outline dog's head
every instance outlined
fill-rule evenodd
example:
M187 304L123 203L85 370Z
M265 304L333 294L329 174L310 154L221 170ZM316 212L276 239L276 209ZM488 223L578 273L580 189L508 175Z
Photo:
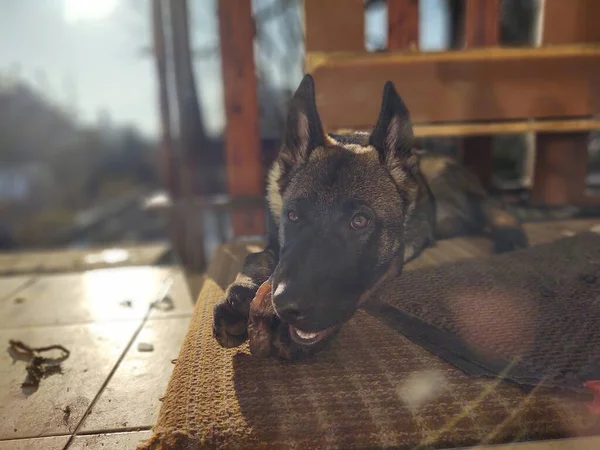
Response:
M339 324L349 319L383 277L400 274L404 257L403 231L406 218L414 202L418 186L414 173L416 158L412 153L413 135L408 111L391 82L386 83L379 118L372 132L342 137L329 136L324 133L316 106L313 78L308 74L300 84L291 102L282 147L269 175L268 198L271 211L277 224L281 247L279 263L273 275L273 304L279 317L290 324L291 335L297 342L308 345L318 342Z

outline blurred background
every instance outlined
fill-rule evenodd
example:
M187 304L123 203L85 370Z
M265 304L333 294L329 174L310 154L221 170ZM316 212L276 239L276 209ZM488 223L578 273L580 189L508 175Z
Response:
M117 0L23 0L0 2L0 136L0 249L10 251L38 248L115 246L167 241L179 233L168 226L188 219L173 219L174 199L196 198L195 228L203 230L197 244L208 259L217 245L233 236L231 216L225 212L231 201L231 178L228 185L224 79L227 70L222 61L222 46L228 30L219 30L218 0L185 1ZM254 27L253 57L256 86L260 159L263 171L274 158L283 128L288 101L303 75L304 45L302 0L255 0L250 3ZM448 0L420 0L419 5L419 51L438 51L461 47L456 29L464 2ZM519 193L531 185L527 138L523 135L505 135L493 137L494 168L491 188ZM499 29L501 46L536 46L538 0L502 0ZM372 53L388 49L388 6L386 1L365 1L365 48ZM588 184L600 183L599 139L591 132L588 150L590 155ZM458 154L457 138L424 139L419 143L436 151Z

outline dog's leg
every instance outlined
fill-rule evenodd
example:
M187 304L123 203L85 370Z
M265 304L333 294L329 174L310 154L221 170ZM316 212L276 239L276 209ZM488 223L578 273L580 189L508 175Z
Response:
M277 265L279 254L279 248L276 241L272 240L262 252L250 254L246 257L242 271L225 293L225 298L215 306L213 316L213 335L220 345L227 348L239 346L247 340L247 327L250 305L259 287L263 283L271 276Z
M502 204L491 198L487 198L482 204L482 211L486 222L486 226L490 232L494 245L494 252L500 253L528 247L528 238L518 218L505 209Z

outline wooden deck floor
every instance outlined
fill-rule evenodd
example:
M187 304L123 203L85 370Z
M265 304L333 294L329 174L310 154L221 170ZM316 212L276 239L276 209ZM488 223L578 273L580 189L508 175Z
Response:
M483 237L462 237L446 240L438 241L435 246L426 250L423 255L405 267L405 270L409 270L477 257L482 257L492 254L492 244L490 240ZM551 242L562 237L572 236L578 233L593 229L600 231L600 219L573 219L548 222L538 222L526 223L524 227L531 246Z
M110 248L77 248L65 250L47 250L20 252L0 253L0 276L5 276L31 274L43 274L65 272L76 272L108 267L117 267L139 265L155 265L169 252L170 246L165 242L140 246L121 246Z
M0 270L14 274L0 277L0 343L3 347L0 357L0 450L47 450L72 449L134 449L137 443L146 437L155 421L162 396L172 370L171 360L176 358L190 318L193 302L184 273L177 267L151 266L163 252L164 245L128 249L128 261L101 261L102 251L65 251L26 253L0 256ZM42 380L38 388L22 388L21 383L25 380L27 361L13 359L8 351L9 340L18 340L32 347L60 344L70 350L70 356L62 365L62 374L56 374ZM156 309L150 307L153 301L165 299ZM151 344L151 352L144 348L138 344Z
M13 274L0 277L0 344L7 348L10 339L20 340L31 346L64 345L72 354L63 364L63 373L44 378L35 393L20 388L26 374L26 362L13 360L7 351L0 353L0 450L34 449L39 450L80 449L134 449L137 442L147 437L156 417L162 395L172 371L171 359L176 358L192 312L193 299L182 271L176 267L153 267L155 256L161 252L157 248L132 251L135 266L108 268L99 262L89 268L73 261L85 261L87 254L58 252L24 254L0 257L0 272ZM459 238L440 242L407 268L412 269L491 254L491 243L483 238ZM548 223L533 223L525 226L532 244L536 245L600 226L600 220L570 220ZM172 301L159 308L150 308L150 304L166 293ZM145 352L138 344L151 344L154 350ZM211 274L217 281L232 274ZM243 243L251 251L257 251L260 247ZM228 267L241 266L242 260L231 263ZM544 447L540 448L586 448L582 447ZM227 255L217 253L217 258L227 258Z

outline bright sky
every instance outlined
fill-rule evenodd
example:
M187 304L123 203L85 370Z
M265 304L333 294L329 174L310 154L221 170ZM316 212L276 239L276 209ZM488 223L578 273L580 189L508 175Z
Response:
M142 55L142 50L151 45L149 0L0 0L0 73L12 73L24 78L47 93L50 98L68 107L75 107L83 121L96 121L101 111L108 111L114 121L132 123L147 134L157 135L158 117L154 65L152 59ZM196 74L202 99L207 126L211 132L218 132L223 125L222 88L220 81L220 63L217 57L203 61ZM200 48L212 45L217 41L217 30L215 0L195 0L190 2L193 23L192 34L194 48ZM446 29L441 12L446 0L421 0L422 8L421 24L428 23L427 31L420 36L424 47L434 49L443 47ZM375 36L384 36L385 14L377 13L367 20L367 32ZM253 0L255 8L270 4L271 0Z

